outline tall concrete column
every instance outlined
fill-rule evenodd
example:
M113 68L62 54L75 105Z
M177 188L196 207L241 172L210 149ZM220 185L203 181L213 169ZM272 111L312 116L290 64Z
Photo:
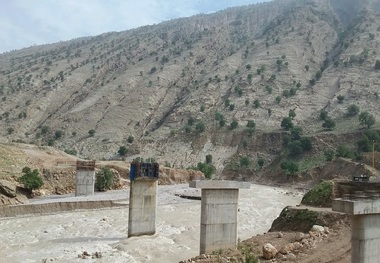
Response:
M351 263L380 263L380 200L378 199L372 200L369 198L367 199L348 200L340 199L333 200L332 210L345 213L351 215L352 225L351 244L352 248L351 255Z
M77 161L76 177L76 181L75 196L79 196L94 195L95 173L95 161Z
M130 188L129 209L128 232L128 237L135 236L147 235L151 235L155 234L156 230L156 207L157 203L156 201L158 182L157 180L145 179L131 181Z
M130 188L129 209L128 232L128 237L144 235L153 235L156 231L156 208L157 204L156 200L157 194L159 171L159 167L158 163L152 163L132 162L130 172Z
M208 253L218 249L236 248L237 242L237 222L238 206L239 188L250 189L250 184L246 182L224 181L208 181L194 181L190 182L190 188L202 188L201 201L201 211L200 234L200 254Z

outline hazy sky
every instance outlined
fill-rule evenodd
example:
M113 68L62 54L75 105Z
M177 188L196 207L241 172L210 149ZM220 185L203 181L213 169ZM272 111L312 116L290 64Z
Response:
M175 18L189 16L201 13L210 13L230 7L267 1L269 0L0 0L0 53L33 45L51 43L84 36L91 36L112 31L121 31L145 25L157 23Z

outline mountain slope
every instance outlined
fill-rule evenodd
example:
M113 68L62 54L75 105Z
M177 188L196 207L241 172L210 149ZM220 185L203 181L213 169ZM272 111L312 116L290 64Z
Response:
M137 156L154 157L178 166L188 167L204 160L206 154L212 154L217 171L221 172L232 159L244 154L254 159L261 156L270 161L281 152L280 122L292 110L296 112L295 124L302 126L306 134L314 135L322 132L319 112L324 108L338 123L335 133L351 132L359 128L358 120L346 119L345 113L349 104L354 103L373 114L379 119L376 85L378 80L374 66L379 57L376 51L380 41L378 30L380 23L378 13L379 1L310 0L306 1L282 0L262 4L233 8L213 14L173 20L159 24L122 32L115 32L43 46L36 46L0 55L1 133L3 141L11 140L54 145L58 148L77 151L79 156L87 158L115 158L120 145L128 145L130 158ZM256 122L256 133L250 138L245 127L250 119ZM228 127L235 119L241 128L234 129ZM344 96L344 104L336 100L339 95ZM267 138L272 138L273 145L268 146ZM226 123L220 127L221 115ZM131 135L134 139L132 143L127 140ZM246 140L249 147L242 147ZM94 135L88 134L93 129Z

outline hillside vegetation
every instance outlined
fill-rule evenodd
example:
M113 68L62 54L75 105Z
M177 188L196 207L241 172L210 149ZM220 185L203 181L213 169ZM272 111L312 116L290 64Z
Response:
M380 119L378 87L379 83L380 57L378 50L380 42L380 1L332 0L279 0L271 2L228 9L217 13L173 20L122 32L115 32L46 45L30 47L0 55L0 140L52 146L82 158L96 159L153 158L169 166L187 168L206 161L206 156L212 156L212 164L218 174L226 178L276 173L290 176L325 163L325 150L335 150L341 144L348 143L353 153L357 151L356 142L363 138L366 129L379 127L376 121ZM377 136L366 134L367 139Z

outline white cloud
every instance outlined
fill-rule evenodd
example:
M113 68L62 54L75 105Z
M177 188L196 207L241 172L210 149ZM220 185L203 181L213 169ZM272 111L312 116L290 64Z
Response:
M33 1L27 0L0 0L0 25L0 53L6 51L17 49L35 44L42 44L55 42L84 36L95 35L111 31L121 31L149 24L158 23L167 20L180 17L184 17L223 9L230 6L248 4L262 1L254 0L221 0L217 1L211 0L109 0L37 0Z

